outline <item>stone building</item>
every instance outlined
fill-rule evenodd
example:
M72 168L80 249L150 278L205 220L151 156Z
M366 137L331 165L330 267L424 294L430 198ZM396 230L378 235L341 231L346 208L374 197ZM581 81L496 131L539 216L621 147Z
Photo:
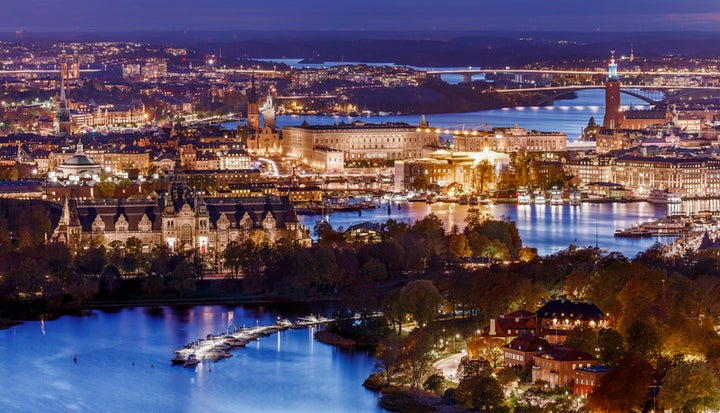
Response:
M509 153L521 151L532 152L563 152L567 150L567 134L560 132L548 132L530 131L515 125L510 128L495 128L483 131L473 130L465 130L453 134L453 146L455 150L473 152L482 151L486 149L502 153Z
M310 233L304 226L300 225L289 197L281 196L205 198L191 192L186 185L184 171L178 162L175 168L169 192L158 199L82 201L66 199L61 218L53 236L56 241L73 243L80 239L98 239L107 246L114 241L126 242L131 236L140 239L143 245L143 250L149 252L155 245L167 245L172 251L199 250L202 254L214 252L221 253L231 241L239 242L250 239L258 243L267 242L273 243L283 239L306 246L311 244Z
M287 127L283 128L283 153L309 163L316 159L314 152L317 148L340 150L344 154L343 159L345 163L355 161L392 161L418 157L422 156L422 148L428 146L437 146L439 142L439 134L422 128L428 124L424 122L418 127L403 123L368 124L357 121L349 124L344 123L332 125L309 125L305 123L299 126Z

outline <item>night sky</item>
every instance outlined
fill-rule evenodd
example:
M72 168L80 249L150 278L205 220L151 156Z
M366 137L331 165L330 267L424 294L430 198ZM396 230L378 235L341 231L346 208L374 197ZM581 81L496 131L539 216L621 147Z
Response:
M7 32L22 28L29 32L66 31L201 30L391 30L433 31L448 30L575 31L600 31L681 30L720 31L720 1L710 0L409 0L136 0L2 0L0 7L0 31Z

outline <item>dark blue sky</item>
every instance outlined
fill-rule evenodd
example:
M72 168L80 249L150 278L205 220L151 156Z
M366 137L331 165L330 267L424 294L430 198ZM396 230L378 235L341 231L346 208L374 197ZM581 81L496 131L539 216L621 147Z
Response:
M437 0L175 0L1 0L0 5L0 32L24 28L27 32L62 31L202 30L428 30L436 30L605 31L684 30L720 31L720 1L713 0Z

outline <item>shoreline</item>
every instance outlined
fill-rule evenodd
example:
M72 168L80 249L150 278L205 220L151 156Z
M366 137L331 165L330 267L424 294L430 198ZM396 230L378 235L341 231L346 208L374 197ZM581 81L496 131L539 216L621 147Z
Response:
M35 321L46 316L52 319L63 315L76 314L92 310L109 310L140 307L175 307L209 305L249 305L272 304L306 304L338 301L338 298L326 297L299 300L284 296L256 296L248 297L230 296L228 297L171 298L132 300L96 300L83 302L81 306L76 302L68 302L57 308L44 307L37 310L30 310L19 307L15 308L7 308L2 310L3 315L0 319L0 330L4 330L27 321Z

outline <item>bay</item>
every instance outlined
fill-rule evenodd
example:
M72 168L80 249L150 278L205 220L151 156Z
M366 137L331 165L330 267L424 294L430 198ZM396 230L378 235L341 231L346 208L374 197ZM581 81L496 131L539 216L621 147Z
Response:
M217 362L202 362L195 368L172 367L170 361L175 349L209 334L224 332L233 326L271 324L279 317L293 317L309 314L310 309L260 306L197 306L188 308L159 307L153 308L128 308L116 311L91 311L79 316L66 315L51 321L30 321L0 332L0 351L3 356L4 373L0 378L0 411L5 412L245 412L314 412L323 411L354 412L380 412L376 394L363 388L361 383L373 370L374 360L367 351L340 349L317 342L313 339L314 328L287 330L259 340L232 352L233 357Z

